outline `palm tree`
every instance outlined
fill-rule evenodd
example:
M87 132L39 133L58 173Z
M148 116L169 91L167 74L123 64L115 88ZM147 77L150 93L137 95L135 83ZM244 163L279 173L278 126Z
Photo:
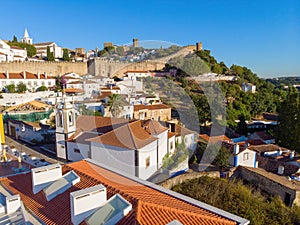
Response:
M112 114L113 117L117 117L120 113L122 110L122 108L124 104L123 100L121 96L122 95L116 94L112 94L114 95L109 96L108 104L109 106L109 110Z

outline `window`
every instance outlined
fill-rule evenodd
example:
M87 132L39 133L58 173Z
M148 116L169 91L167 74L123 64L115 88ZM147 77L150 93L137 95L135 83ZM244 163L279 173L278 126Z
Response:
M247 161L249 158L249 153L244 153L243 156L243 161Z
M174 141L170 142L170 149L173 150L173 142Z
M146 158L146 167L147 169L150 165L150 156Z
M5 86L6 85L6 81L2 81L2 86Z
M70 125L73 125L73 113L71 112L68 113L69 121Z
M31 81L28 81L28 86L31 86Z
M75 148L74 151L76 153L80 153L80 149Z
M58 114L58 120L57 118L58 122L58 126L61 127L62 127L62 111L59 111Z
M37 81L34 81L34 86L37 86Z
M51 81L48 81L48 85L51 86Z

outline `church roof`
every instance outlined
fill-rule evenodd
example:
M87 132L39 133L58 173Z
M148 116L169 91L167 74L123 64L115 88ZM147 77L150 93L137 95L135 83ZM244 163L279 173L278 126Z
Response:
M142 128L141 123L140 121L135 121L130 123L129 123L111 131L100 136L89 139L89 141L94 142L102 143L103 144L113 146L135 150L136 149L140 149L149 144L157 140L157 138L153 137L147 132Z

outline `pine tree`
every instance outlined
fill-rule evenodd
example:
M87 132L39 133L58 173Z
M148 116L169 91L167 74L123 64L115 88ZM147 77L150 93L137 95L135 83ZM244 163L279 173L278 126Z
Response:
M51 47L47 46L47 60L50 61L54 61L54 57L53 52L50 52L50 48Z
M69 53L67 49L63 49L63 60L66 61L70 61Z

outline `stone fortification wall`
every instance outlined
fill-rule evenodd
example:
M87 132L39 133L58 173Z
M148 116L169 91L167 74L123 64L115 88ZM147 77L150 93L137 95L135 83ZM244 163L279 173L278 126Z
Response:
M0 73L4 73L7 71L10 73L17 73L25 71L37 74L38 72L41 73L45 73L45 72L50 75L51 73L54 77L55 76L59 74L61 75L66 73L73 72L78 74L81 75L87 74L88 70L87 69L87 63L85 62L38 62L32 61L24 62L20 62L14 61L16 62L4 62L0 63Z

